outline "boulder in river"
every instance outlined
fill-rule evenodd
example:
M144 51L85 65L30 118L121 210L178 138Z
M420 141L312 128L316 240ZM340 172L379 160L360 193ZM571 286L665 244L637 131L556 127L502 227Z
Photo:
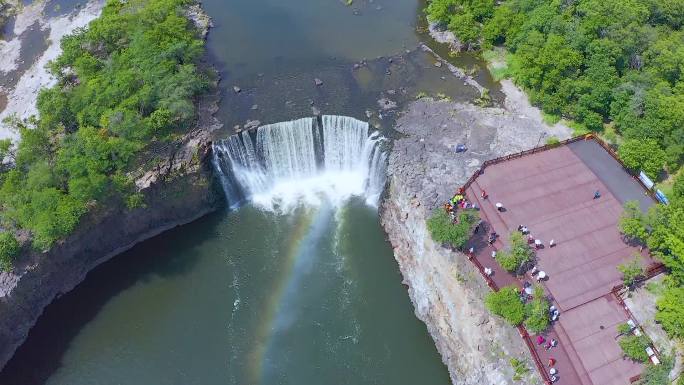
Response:
M397 108L397 103L387 98L382 98L377 101L379 106L382 110L389 110Z
M246 130L250 130L255 129L259 127L261 122L258 120L249 120L245 123L244 128Z

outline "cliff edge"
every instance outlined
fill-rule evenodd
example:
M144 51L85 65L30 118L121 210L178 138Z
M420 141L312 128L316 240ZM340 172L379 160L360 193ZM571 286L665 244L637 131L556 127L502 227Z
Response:
M490 384L510 384L515 374L510 363L510 358L525 359L530 370L516 383L541 385L542 381L533 365L528 350L516 329L489 315L484 306L484 297L490 290L473 264L462 254L451 251L434 242L427 231L426 220L434 208L439 207L488 159L534 147L543 137L554 136L562 139L570 135L500 108L480 108L472 105L440 101L424 98L409 105L403 115L398 119L396 129L402 136L394 142L388 165L388 191L381 208L381 221L388 235L415 309L416 316L424 322L449 370L452 383L461 385ZM457 144L465 144L469 150L463 153L453 151Z

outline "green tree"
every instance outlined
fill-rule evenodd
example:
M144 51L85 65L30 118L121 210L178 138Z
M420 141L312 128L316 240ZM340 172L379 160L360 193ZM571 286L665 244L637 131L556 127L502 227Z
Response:
M661 355L661 364L659 365L647 364L639 379L634 385L671 385L669 374L674 365L674 361L671 356ZM677 385L682 385L680 376L680 380Z
M679 200L684 199L684 172L680 172L680 173L676 175L674 179L672 192L673 196L672 199L676 199Z
M534 252L525 240L523 235L519 231L515 231L510 234L509 239L510 247L506 250L500 250L496 253L495 257L497 261L506 271L513 273L520 273L533 258Z
M6 160L13 161L14 159L14 154L12 150L12 143L10 139L2 139L4 140L0 140L0 163L1 163Z
M0 232L0 270L10 271L14 260L18 254L20 249L20 245L15 237L12 233L5 231Z
M488 293L485 299L485 304L488 310L492 313L503 318L512 325L518 325L522 323L525 317L525 310L517 288L513 286L509 286L500 289L498 292L492 292Z
M642 362L647 362L649 359L649 357L645 350L650 344L648 338L644 335L637 336L635 335L622 336L618 342L620 346L623 351L624 355L630 358L635 361Z
M661 297L657 301L656 305L657 309L656 320L671 337L680 339L684 338L684 287L680 286L666 289Z
M644 270L642 264L640 255L636 255L629 261L618 265L617 268L622 274L623 283L627 288L632 289L638 279L644 277Z
M470 48L476 46L480 35L480 26L475 19L474 15L468 11L457 13L451 16L448 27L458 38L465 45Z
M458 4L458 0L430 0L428 5L426 9L426 13L429 21L434 22L440 23L446 25L449 21L453 12Z
M31 231L33 247L43 250L70 234L88 211L101 205L137 207L143 204L127 175L135 174L145 168L143 152L169 146L158 142L170 142L184 133L195 123L196 114L195 101L208 88L208 76L198 70L197 65L203 53L203 40L182 9L192 4L191 0L108 0L101 15L86 27L64 37L61 42L62 54L48 66L58 81L56 85L39 93L37 104L39 117L21 121L11 118L9 122L20 132L21 139L14 154L15 167L0 169L0 219L3 224ZM0 146L0 155L8 155L4 141Z
M549 311L550 305L544 294L543 288L537 285L534 289L533 299L525 304L525 327L530 331L534 333L540 333L544 331L548 328L550 320L549 319Z
M447 243L457 248L462 248L472 235L475 226L479 220L477 211L469 209L459 211L457 215L458 217L456 223L453 223L449 214L441 208L434 209L431 216L427 221L427 227L432 237L436 242L443 243Z
M666 159L666 154L658 145L656 141L651 139L641 140L631 139L624 142L620 147L618 151L620 158L630 170L636 173L642 170L651 178L657 178L665 163Z
M641 211L639 201L629 201L624 204L624 210L618 223L618 227L621 233L630 241L634 241L645 242L648 235L647 231L644 225L643 213Z

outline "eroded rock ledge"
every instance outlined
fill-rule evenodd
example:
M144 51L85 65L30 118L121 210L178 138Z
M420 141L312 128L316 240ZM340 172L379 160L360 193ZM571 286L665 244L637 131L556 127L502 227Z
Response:
M390 241L418 318L424 321L449 371L453 384L511 384L514 373L509 362L510 358L527 359L530 370L523 380L515 383L538 384L542 382L533 365L528 351L516 329L489 315L484 307L484 297L489 289L477 270L462 254L449 251L432 241L427 230L425 221L432 209L439 206L452 196L457 187L463 184L484 160L534 147L543 133L564 139L569 132L549 132L550 128L543 124L502 109L484 109L472 105L422 99L411 104L398 120L396 129L404 136L395 141L389 160L388 175L388 193L381 208L381 220ZM469 149L464 153L456 154L454 146L464 142Z

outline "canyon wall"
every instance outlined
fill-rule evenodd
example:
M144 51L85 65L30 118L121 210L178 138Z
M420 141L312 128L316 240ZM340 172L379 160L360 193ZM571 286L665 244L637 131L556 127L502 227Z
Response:
M381 222L387 233L415 309L415 315L425 323L449 371L453 384L513 384L514 373L510 363L511 358L526 360L529 372L515 383L530 384L541 384L542 380L534 367L528 350L516 329L496 317L490 316L484 306L484 297L490 290L474 265L462 254L436 244L427 231L426 220L434 208L442 206L485 160L516 152L535 146L542 136L553 135L563 138L568 136L568 132L554 132L552 128L499 108L480 108L473 105L423 99L411 104L398 121L396 128L403 136L394 142L388 165L388 189L381 210ZM469 150L463 153L453 151L457 144L465 144Z

